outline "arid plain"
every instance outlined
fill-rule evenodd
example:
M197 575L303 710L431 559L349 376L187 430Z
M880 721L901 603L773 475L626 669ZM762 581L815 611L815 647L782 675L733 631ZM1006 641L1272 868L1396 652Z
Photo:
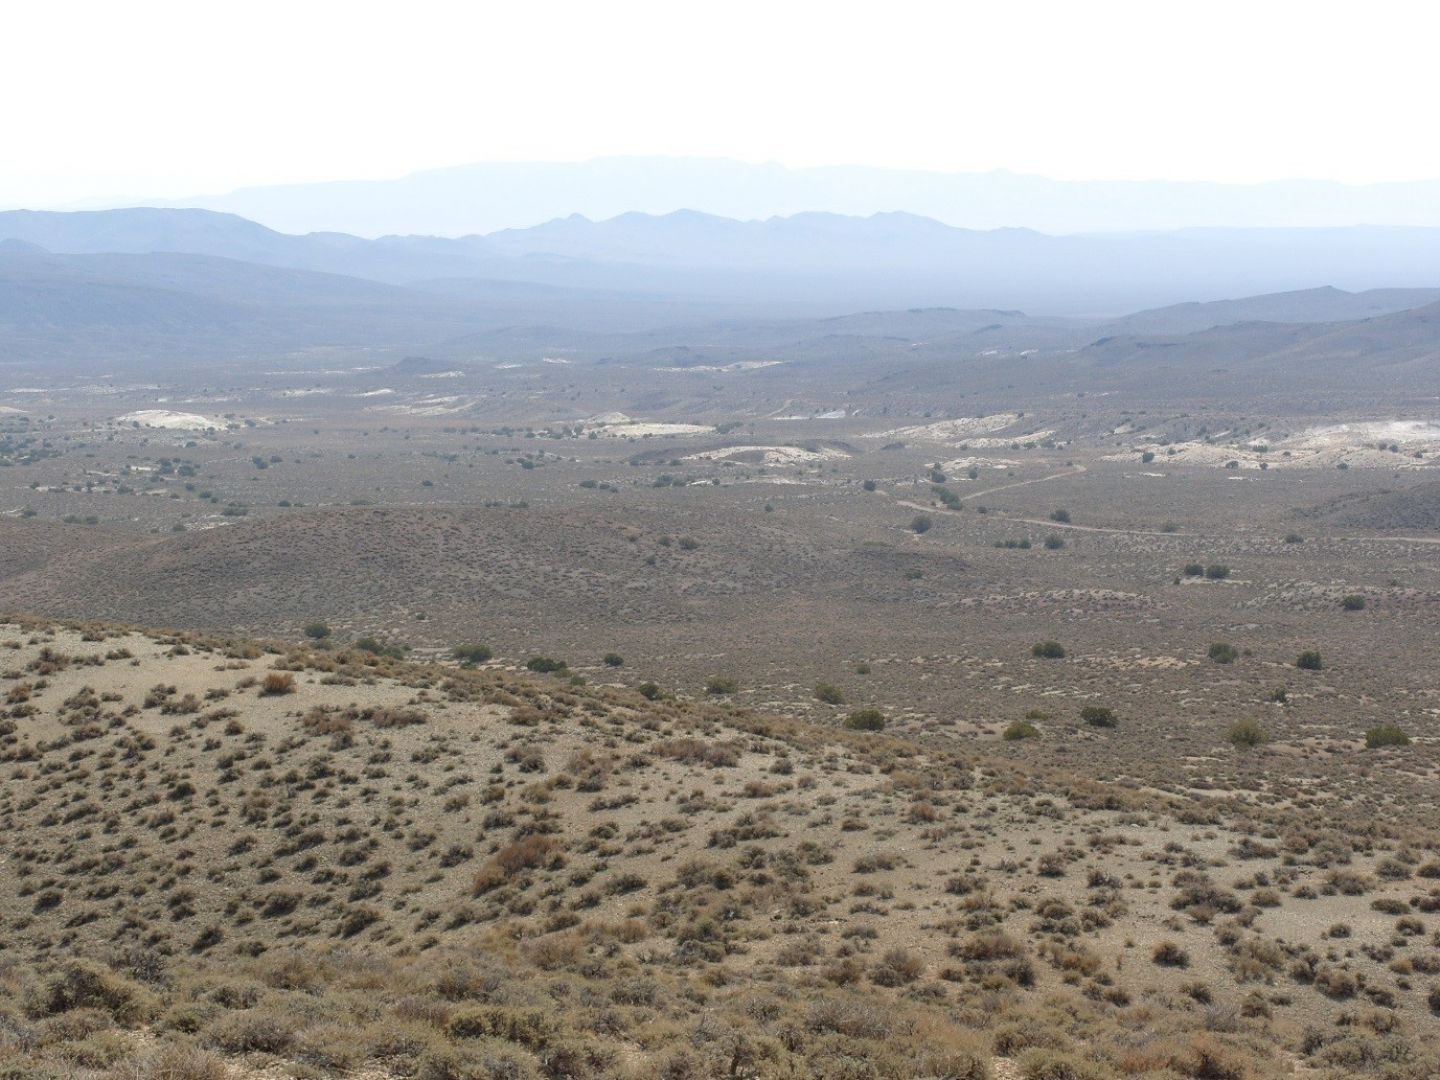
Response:
M20 384L4 393L0 536L4 734L4 1075L164 1075L160 1065L298 1076L1228 1077L1433 1074L1440 989L1434 658L1440 585L1440 430L1414 387L1336 404L1287 384L1252 393L1213 375L1171 385L1162 406L1143 375L1058 377L1065 356L1009 353L952 372L928 363L837 366L725 356L646 364L338 360L221 386L215 374Z

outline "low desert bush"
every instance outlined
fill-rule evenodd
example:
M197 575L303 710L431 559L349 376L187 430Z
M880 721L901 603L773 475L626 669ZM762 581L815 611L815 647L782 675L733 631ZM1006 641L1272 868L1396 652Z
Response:
M232 1072L223 1059L202 1049L177 1044L166 1046L121 1064L107 1073L107 1080L230 1080Z
M1261 724L1257 720L1247 718L1235 722L1229 730L1227 737L1229 742L1234 746L1242 749L1260 746L1267 741L1266 734Z
M877 985L887 987L896 987L910 984L919 979L925 971L925 964L922 958L910 950L899 948L892 948L884 953L881 959L870 972L871 981Z
M1365 743L1367 748L1371 749L1394 746L1407 746L1410 742L1410 738L1403 730L1393 723L1385 723L1366 730L1365 735Z
M1212 642L1208 649L1207 654L1210 660L1219 664L1229 664L1235 661L1239 656L1239 651L1232 644L1225 642Z
M1020 1075L1025 1080L1112 1080L1117 1074L1108 1068L1073 1054L1050 1049L1036 1048L1024 1052L1018 1063Z
M473 666L487 662L493 657L493 651L483 644L459 644L453 648L451 653L452 658L466 666Z
M94 1009L106 1014L118 1023L132 1025L142 1022L157 1013L158 1004L153 994L144 987L101 965L87 960L76 959L65 963L28 995L25 1004L26 1012L34 1018L44 1018L82 1009Z
M478 1006L459 1009L452 1014L446 1027L447 1034L456 1039L497 1038L523 1046L533 1051L543 1050L557 1037L557 1030L553 1021L542 1010L491 1006Z
M846 728L852 730L876 732L883 730L886 725L886 718L880 710L871 708L854 711L846 717L844 724Z
M267 696L279 696L294 693L296 689L296 680L292 674L279 672L271 672L264 677L261 683L260 694Z
M563 860L559 842L553 838L542 834L531 834L504 846L492 856L477 874L473 884L473 892L478 895L488 892L525 872L533 869L558 867Z
M1190 961L1188 953L1177 943L1166 939L1156 943L1152 950L1151 957L1154 963L1161 966L1176 967L1187 967Z

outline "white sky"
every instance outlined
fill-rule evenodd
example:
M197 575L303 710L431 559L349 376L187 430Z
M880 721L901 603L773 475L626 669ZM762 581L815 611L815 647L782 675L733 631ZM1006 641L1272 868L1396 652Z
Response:
M212 193L252 184L401 175L419 169L484 160L575 160L610 154L723 156L793 165L852 163L962 171L1003 168L1064 178L1258 180L1306 176L1359 182L1440 177L1440 141L1434 134L1439 87L1440 4L1434 2L1015 0L928 2L617 0L387 0L246 0L38 0L7 5L0 17L0 205L55 205L88 198Z

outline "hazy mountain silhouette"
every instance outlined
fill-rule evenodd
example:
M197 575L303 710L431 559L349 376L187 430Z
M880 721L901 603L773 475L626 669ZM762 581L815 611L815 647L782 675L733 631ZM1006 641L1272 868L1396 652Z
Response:
M1019 225L1053 233L1174 229L1193 226L1304 227L1362 224L1440 226L1440 181L1356 185L1300 180L1245 185L1160 181L1060 181L1003 171L964 174L847 166L790 169L776 164L749 164L728 159L606 157L575 163L481 163L420 172L397 179L254 187L230 193L167 203L233 212L288 232L331 230L370 236L422 233L456 236L534 225L576 212L601 221L632 210L657 215L686 208L747 221L816 210L854 216L901 210L961 227L985 230Z
M687 211L657 217L633 212L599 223L576 215L531 228L456 239L400 235L371 240L336 233L286 235L231 215L195 210L133 209L76 213L14 212L0 214L0 239L11 238L65 253L185 252L402 284L469 278L732 303L779 302L828 306L830 311L921 306L1021 309L1043 314L1100 315L1176 303L1331 286L1347 290L1433 287L1440 282L1440 229L1387 227L1331 229L1199 229L1165 233L1057 237L1022 229L967 231L909 214L880 214L864 218L815 213L745 222Z

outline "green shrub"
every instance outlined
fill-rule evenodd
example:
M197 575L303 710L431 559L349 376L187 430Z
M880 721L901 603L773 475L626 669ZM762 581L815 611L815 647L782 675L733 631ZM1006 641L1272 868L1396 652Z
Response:
M472 666L489 661L493 656L493 652L489 647L479 644L456 645L452 650L452 658L467 666Z
M1060 643L1052 640L1039 642L1032 646L1032 656L1037 658L1056 659L1066 658L1066 651Z
M1059 523L1071 523L1071 516L1068 510L1064 509L1054 509L1049 516L1049 520Z
M877 709L869 708L853 712L846 717L843 725L848 729L853 730L877 732L883 730L886 725L886 719L883 713Z
M874 492L877 487L876 481L872 479L866 479L862 485L863 489L867 492Z
M933 521L929 516L921 514L914 517L911 522L910 527L916 534L922 534L930 530L933 525Z
M1315 671L1321 670L1323 665L1321 655L1317 650L1306 650L1299 654L1294 665L1299 669Z
M1229 567L1223 564L1208 564L1204 570L1204 576L1210 580L1223 580L1229 578L1231 572Z
M653 701L659 699L662 695L662 691L658 684L651 681L641 682L637 688L637 692L647 699Z
M1235 661L1239 656L1239 651L1231 644L1224 642L1214 642L1209 646L1207 655L1211 661L1220 664L1229 664Z
M814 692L817 700L830 705L840 705L844 703L844 697L842 691L837 687L831 684L822 682L817 685Z
M609 652L602 658L605 666L615 668L620 667L624 665L624 659L620 654L613 652Z
M1044 547L1048 550L1057 550L1065 548L1065 540L1061 537L1053 534L1046 537L1044 541Z
M1394 723L1386 723L1368 729L1365 733L1365 739L1366 747L1371 749L1392 746L1402 746L1409 745L1410 739L1408 735Z
M1113 709L1104 706L1088 705L1081 708L1080 717L1085 724L1095 727L1112 728L1117 726L1118 721Z
M939 501L951 510L961 510L963 505L958 495L941 484L932 484L932 492Z
M1007 726L1002 735L1004 741L1018 741L1030 739L1036 739L1040 737L1040 733L1034 724L1024 720L1013 722Z
M565 661L543 656L530 657L525 666L529 671L539 673L553 673L567 669L568 665Z
M312 639L319 640L327 638L331 635L331 628L323 622L316 621L308 624L303 629L304 635Z
M705 693L712 695L728 695L736 693L739 688L738 681L734 678L719 676L714 676L707 680L704 687Z
M1235 722L1229 730L1227 738L1230 743L1237 748L1253 748L1264 744L1267 740L1267 736L1261 724L1254 719L1246 718Z
M1205 573L1205 568L1203 564L1197 563L1190 563L1185 565L1182 571L1183 575L1189 577L1203 577Z
M1341 603L1342 608L1347 611L1356 611L1363 610L1366 605L1366 600L1364 596L1357 594L1348 594L1342 598Z

